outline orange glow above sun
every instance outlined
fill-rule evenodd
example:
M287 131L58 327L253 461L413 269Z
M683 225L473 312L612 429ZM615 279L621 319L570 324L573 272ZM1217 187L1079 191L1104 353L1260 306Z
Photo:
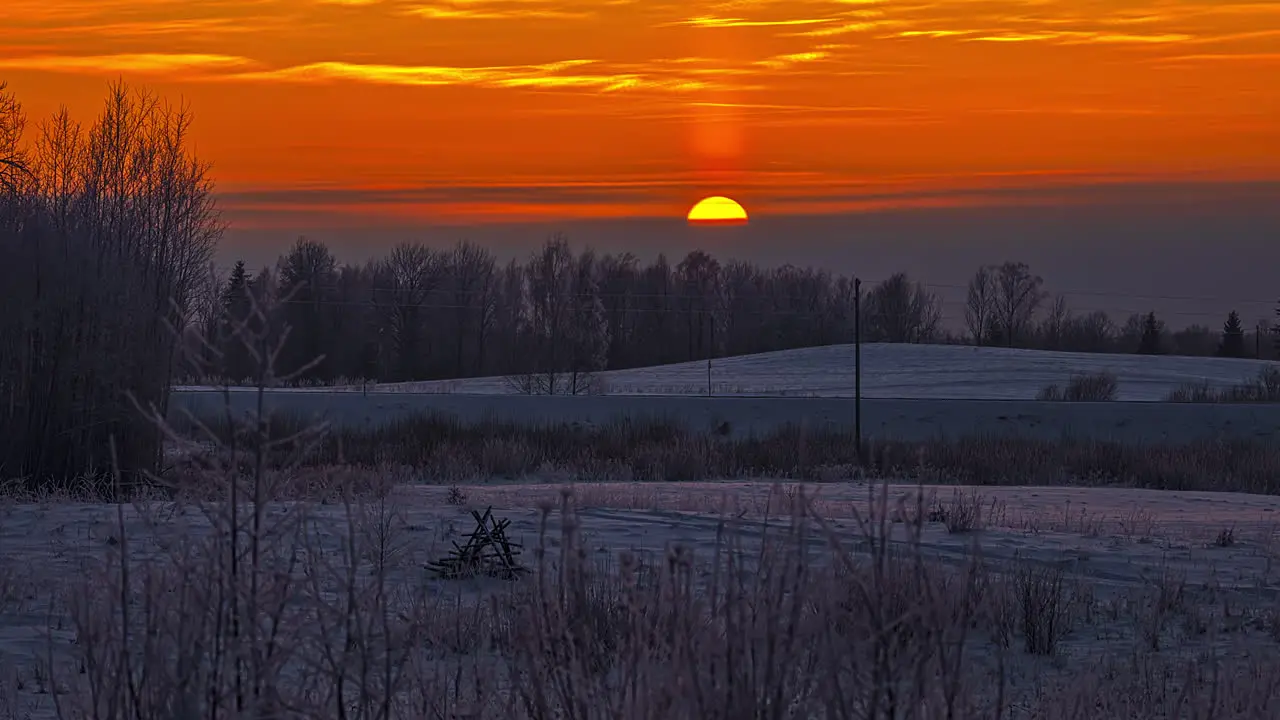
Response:
M690 210L687 216L688 222L695 225L739 225L748 223L748 216L744 208L737 202L729 198L721 196L713 196L705 198L694 205Z

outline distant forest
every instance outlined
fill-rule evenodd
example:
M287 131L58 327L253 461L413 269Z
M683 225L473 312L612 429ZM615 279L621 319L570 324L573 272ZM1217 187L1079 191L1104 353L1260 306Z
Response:
M723 262L698 249L674 263L663 256L646 265L631 254L598 254L589 249L575 251L564 236L552 236L524 260L501 264L490 251L465 241L445 250L412 243L396 246L387 257L359 265L340 264L325 244L301 237L274 267L251 272L239 261L225 278L211 274L202 298L197 298L184 345L188 380L247 381L254 365L231 331L256 301L274 329L290 328L281 369L300 367L322 356L298 378L303 383L350 382L365 379L387 382L487 376L594 372L779 350L854 342L855 284L852 277L788 265L769 268L738 260ZM969 282L963 309L963 332L942 328L942 300L903 272L861 290L861 329L863 342L968 344L1087 352L1276 358L1276 343L1225 308L1223 327L1192 326L1173 332L1153 312L1115 319L1102 311L1074 313L1064 297L1047 294L1042 278L1021 262L979 267Z

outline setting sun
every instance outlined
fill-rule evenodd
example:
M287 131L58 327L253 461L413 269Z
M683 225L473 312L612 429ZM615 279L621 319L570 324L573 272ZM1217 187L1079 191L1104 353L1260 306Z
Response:
M704 199L695 204L688 214L687 219L690 224L712 224L716 225L731 224L745 224L748 220L747 213L739 203L729 198L721 196L712 196Z

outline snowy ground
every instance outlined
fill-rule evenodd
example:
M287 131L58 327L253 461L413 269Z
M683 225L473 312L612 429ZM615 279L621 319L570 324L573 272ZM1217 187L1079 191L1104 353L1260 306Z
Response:
M1189 594L1213 587L1217 601L1246 614L1273 607L1280 592L1279 535L1280 498L1245 495L1106 489L1018 487L979 488L991 527L977 534L950 535L936 522L925 527L925 550L932 556L958 566L972 554L975 538L985 560L996 563L1022 561L1063 566L1100 608L1164 589L1175 580ZM52 694L77 680L75 666L67 664L76 635L65 602L118 544L115 508L104 504L9 504L0 511L0 717L52 717ZM717 511L724 509L750 520L759 518L771 500L768 483L593 484L576 488L581 525L589 552L605 557L629 550L656 554L673 544L683 544L705 559L717 533ZM452 593L457 585L427 578L422 567L467 528L466 509L445 504L443 487L404 487L394 490L395 528L402 549L390 581L418 593ZM561 486L512 484L462 488L471 506L493 505L500 516L512 519L511 537L535 546L539 502L558 504ZM165 503L146 509L126 508L126 526L135 553L155 553L163 537L198 538L203 531L199 512L176 512ZM1067 635L1058 665L1069 669L1107 653L1129 653L1140 641L1118 621L1097 619ZM832 521L838 537L849 550L858 546L852 509L865 508L869 493L863 485L816 485L818 511ZM340 509L331 505L318 508L314 552L340 557L346 522ZM1238 634L1240 643L1275 643L1263 633ZM739 529L749 539L759 540L760 524L748 522ZM909 496L915 486L893 486L889 497ZM1215 539L1226 529L1233 530L1234 543L1225 547ZM940 498L951 498L952 487L935 490ZM53 677L42 666L50 656L54 661ZM558 519L553 513L551 533L558 536ZM1170 640L1168 653L1182 647ZM1191 636L1176 642L1200 642Z
M1190 381L1226 387L1253 378L1265 363L1249 360L1066 353L959 346L869 345L863 348L863 427L867 437L912 440L972 434L1011 434L1053 440L1067 435L1133 442L1182 442L1205 437L1268 438L1280 436L1280 405L1167 404L1158 402L1170 390ZM737 437L768 432L786 424L804 424L814 429L854 426L852 346L831 346L723 359L712 362L712 397L706 397L706 363L692 363L602 373L607 395L583 397L516 395L503 378L376 385L368 388L326 388L272 391L267 406L305 417L324 419L339 427L372 427L419 413L440 413L469 423L490 417L520 423L540 422L598 424L619 418L657 417L679 421L696 430L714 430ZM1120 379L1117 403L1046 403L1032 399L1045 384L1066 382L1072 374L1106 370ZM176 388L170 407L175 418L187 411L205 415L222 411L223 395L208 388ZM255 401L247 390L231 393L235 412L248 412Z
M1107 371L1116 375L1119 382L1117 400L1160 401L1171 390L1189 382L1207 382L1216 388L1234 385L1255 377L1266 361L1240 359L1074 353L946 345L869 344L862 347L862 389L864 398L907 399L1033 399L1046 384L1066 382L1072 374ZM840 345L717 359L711 362L711 392L720 396L852 397L854 393L854 346ZM707 395L707 362L699 361L654 367L613 371L600 374L607 395ZM511 394L515 392L503 377L383 384L367 389L379 393L481 394Z

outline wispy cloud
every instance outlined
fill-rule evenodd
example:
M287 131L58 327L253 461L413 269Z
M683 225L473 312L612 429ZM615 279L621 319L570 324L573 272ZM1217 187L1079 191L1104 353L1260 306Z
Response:
M830 59L833 53L823 50L808 51L776 55L756 62L759 66L777 70L788 68L799 64L812 63Z
M267 17L236 19L211 17L159 20L143 20L128 22L111 22L87 24L68 24L37 28L26 28L27 32L34 32L52 38L89 35L108 36L113 38L179 35L208 35L253 33L262 29L262 23L269 21Z
M254 65L253 61L243 57L211 54L154 53L90 55L35 55L23 57L0 58L0 68L54 72L69 72L166 74L190 71L222 71L245 68Z
M1173 62L1177 63L1196 62L1211 62L1215 63L1228 62L1260 62L1265 63L1280 62L1280 53L1274 52L1264 52L1260 53L1232 53L1194 54L1155 58L1155 62Z
M561 89L583 89L609 93L640 90L677 92L689 92L729 87L729 83L704 78L677 76L663 76L611 71L605 66L593 60L581 59L535 65L478 67L372 64L327 61L223 76L225 80L250 81L324 82L350 81L389 85L427 86L465 85L498 88Z
M669 25L684 25L709 28L779 27L830 23L831 18L799 18L777 19L751 19L739 17L699 16L669 23Z
M595 13L587 6L576 7L552 0L420 0L401 7L399 11L406 15L429 19L492 20L569 19L582 19L592 17Z
M1026 33L1016 32L1003 32L990 34L970 35L963 37L963 41L992 42L1059 42L1065 44L1102 43L1107 44L1150 44L1181 43L1194 39L1191 35L1176 33L1152 34L1127 34L1090 31L1043 31Z

